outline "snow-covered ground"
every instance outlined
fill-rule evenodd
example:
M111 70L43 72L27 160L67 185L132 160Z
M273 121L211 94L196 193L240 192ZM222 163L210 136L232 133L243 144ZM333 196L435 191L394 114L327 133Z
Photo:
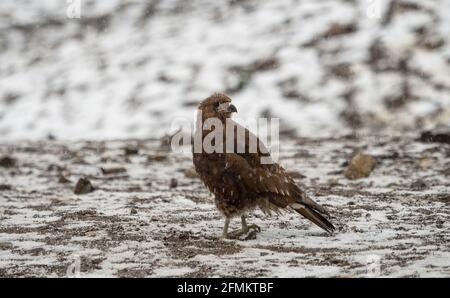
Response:
M1 0L0 6L0 140L41 139L51 135L60 139L100 139L159 136L170 130L172 121L177 118L192 119L196 103L215 91L224 91L233 98L242 118L269 115L281 118L284 124L301 136L335 135L361 128L369 131L401 131L450 122L450 4L447 0L422 1L416 0L367 0L355 1L333 0L290 0L268 1L244 0L215 1L195 0L109 1ZM82 5L80 19L69 19L67 12L72 16L78 2Z
M438 144L424 144L406 137L369 139L305 139L283 142L281 149L281 162L311 196L330 210L338 232L330 236L297 214L289 213L268 218L259 211L253 212L248 221L257 224L263 229L255 238L245 241L220 239L223 220L213 205L211 196L198 178L191 172L192 162L190 157L161 150L159 141L132 140L108 142L23 142L0 146L0 156L9 155L18 161L13 167L0 169L0 276L70 276L91 277L95 276L158 277L164 276L239 277L363 277L367 276L414 277L450 277L450 179L449 147ZM351 182L343 176L344 163L356 149L363 149L377 158L377 165L370 177ZM96 189L93 193L76 196L73 192L76 181L83 176L88 177ZM126 155L124 149L131 146L140 150L137 154ZM100 167L107 169L116 168L115 174L102 174ZM238 228L238 220L233 220L231 229Z

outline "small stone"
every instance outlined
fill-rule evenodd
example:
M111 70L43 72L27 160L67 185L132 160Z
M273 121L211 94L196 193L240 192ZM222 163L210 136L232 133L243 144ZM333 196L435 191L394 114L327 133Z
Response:
M51 164L47 167L47 171L61 171L64 169L60 166L55 164Z
M339 186L340 184L338 180L334 178L330 178L329 180L328 178L328 182L329 186L333 187L334 186Z
M421 179L419 179L415 181L411 184L411 189L416 190L423 190L427 188L428 187L427 183L423 180Z
M129 185L131 186L127 187L127 191L130 192L140 192L142 191L142 187L139 185Z
M424 170L431 167L433 163L433 159L429 158L423 158L419 160L419 164L420 168Z
M0 191L5 191L12 190L12 189L11 185L5 184L0 184Z
M63 183L63 184L72 182L64 176L65 175L60 174L58 179L58 183Z
M104 175L117 174L126 172L126 169L122 167L116 167L108 168L100 167L101 170Z
M125 155L137 155L139 153L139 149L135 147L126 147L124 150Z
M193 168L189 168L185 169L184 173L187 178L198 178L199 176L195 169Z
M173 177L170 181L170 188L176 188L178 185L178 180L174 178Z
M357 153L351 160L344 174L347 178L352 180L361 178L368 177L373 170L375 166L376 162L375 158L370 155L362 153Z
M429 143L431 142L442 143L450 144L450 126L444 125L438 125L433 129L428 131L424 131L421 135L419 139L419 141Z
M0 249L3 250L11 249L15 246L10 242L0 242Z
M135 215L133 214L137 214L137 210L134 208L133 207L130 211L130 214Z
M147 157L147 161L150 162L159 162L163 161L167 159L167 155L157 154L155 155L150 155Z
M9 156L4 156L0 158L0 167L10 168L14 167L17 163L17 161L16 159Z
M95 189L92 185L90 181L86 178L80 178L77 183L75 187L74 192L76 194L86 194L94 191Z
M97 235L96 231L89 231L85 233L86 236L91 237L95 237Z

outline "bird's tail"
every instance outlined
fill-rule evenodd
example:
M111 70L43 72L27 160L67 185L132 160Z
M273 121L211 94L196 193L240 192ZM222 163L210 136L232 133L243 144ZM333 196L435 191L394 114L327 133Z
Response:
M311 221L321 228L328 232L328 233L332 234L335 229L335 228L332 223L323 216L317 211L310 207L302 203L294 203L290 205L293 209L303 216Z

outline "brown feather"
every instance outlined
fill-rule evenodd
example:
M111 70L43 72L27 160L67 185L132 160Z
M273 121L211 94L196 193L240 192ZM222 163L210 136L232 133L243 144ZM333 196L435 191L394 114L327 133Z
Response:
M320 214L313 209L310 208L305 206L301 206L303 207L297 208L293 207L295 211L302 215L306 218L310 220L317 225L329 233L332 234L335 229L335 227L325 218Z

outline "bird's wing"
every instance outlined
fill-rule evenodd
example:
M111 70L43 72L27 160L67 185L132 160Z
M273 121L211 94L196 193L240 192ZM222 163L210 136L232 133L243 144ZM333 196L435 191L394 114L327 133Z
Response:
M324 218L322 214L329 215L328 211L322 206L318 204L308 197L307 194L298 187L292 177L290 177L282 167L276 163L268 164L261 164L261 156L270 156L266 148L258 147L263 149L255 153L227 153L226 158L225 171L236 179L244 186L246 190L267 199L271 205L281 208L291 207L301 214L315 223L330 233L334 228L332 224ZM246 130L246 135L251 135L250 131ZM262 144L258 138L257 142ZM235 138L237 144L239 140Z
M246 188L246 190L258 194L268 195L273 203L281 208L285 208L289 205L296 203L303 204L316 210L321 213L328 214L325 208L316 203L307 196L295 183L292 177L289 176L281 166L275 163L266 165L252 165L244 156L237 154L226 154L225 171L232 175L242 183Z
M243 141L237 137L237 134L234 135L234 140L238 147L245 147L245 152L241 153L237 152L232 154L226 154L230 164L239 172L248 173L246 184L255 192L266 192L286 197L286 200L291 199L295 202L302 203L315 209L320 212L328 215L327 210L309 198L296 184L293 178L278 164L274 162L270 164L261 164L261 157L270 157L270 153L263 143L252 132L236 123L235 124L237 127L245 130L245 144L239 144ZM249 144L251 138L255 138L258 145L258 150L254 153L249 152ZM285 202L290 204L290 201Z

